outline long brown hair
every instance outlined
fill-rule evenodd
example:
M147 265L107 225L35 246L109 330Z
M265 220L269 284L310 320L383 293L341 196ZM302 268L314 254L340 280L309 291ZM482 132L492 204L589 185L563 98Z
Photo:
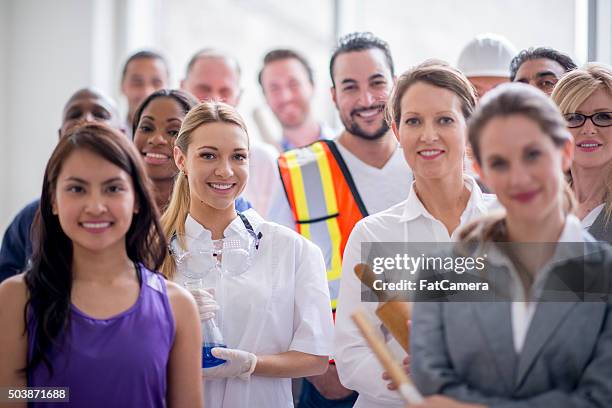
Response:
M60 334L67 328L70 320L70 298L72 286L72 261L73 251L72 242L61 227L58 216L53 214L52 204L56 191L58 177L67 158L76 150L88 150L120 168L130 175L134 188L138 211L134 216L125 238L127 255L134 263L141 263L149 269L155 271L160 267L165 255L166 247L162 229L158 219L158 213L151 191L151 186L138 152L131 142L121 133L106 125L93 122L88 122L70 128L60 140L46 166L39 208L36 214L32 227L32 237L33 251L32 260L25 274L25 280L29 293L29 299L23 314L27 325L32 317L35 323L34 344L26 370L31 371L42 361L52 374L53 369L48 358L48 353Z
M471 118L468 124L468 136L476 162L482 166L481 141L482 130L492 120L499 117L506 117L516 115L521 115L535 122L540 128L552 141L554 145L560 148L573 138L568 130L564 119L555 105L544 93L529 85L518 83L502 84L481 98L481 103ZM486 240L503 241L507 238L505 230L505 216L504 212L490 215L475 221L463 228L459 236L461 240L470 240L475 239ZM572 212L577 205L572 191L568 184L564 182L563 198L564 202L564 208L567 213ZM559 177L564 178L561 168L559 169Z

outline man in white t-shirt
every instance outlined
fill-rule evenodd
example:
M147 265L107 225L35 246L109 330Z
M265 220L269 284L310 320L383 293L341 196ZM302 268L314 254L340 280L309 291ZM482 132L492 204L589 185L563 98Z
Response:
M203 49L194 54L188 64L185 77L181 82L181 89L188 91L201 101L208 100L217 100L228 104L234 107L238 106L242 92L240 85L241 70L237 60L233 57L215 49ZM262 216L268 211L270 198L274 190L274 184L269 181L276 178L277 171L276 162L277 152L274 147L266 143L256 141L250 129L250 150L249 165L250 173L249 180L245 189L243 195Z
M327 263L337 248L327 248L319 243L314 229L323 221L339 219L339 230L342 237L347 238L350 232L341 218L353 209L360 209L348 215L354 223L364 216L384 210L406 199L412 179L411 171L405 161L397 140L385 120L384 110L395 79L392 59L387 43L370 33L352 33L342 38L331 58L330 71L332 82L331 94L345 129L334 141L318 141L312 146L282 154L279 160L283 184L278 188L268 215L269 220L285 225L307 235L322 249ZM299 407L352 407L356 399L356 393L343 387L340 382L333 362L325 375L308 378L304 383ZM337 205L337 211L320 216L320 203L311 199L317 188L325 191L325 200L328 200L330 190L335 191L337 200L327 201L322 206ZM335 304L334 285L330 276L341 272L332 270L328 262L328 282L332 295L332 310ZM303 164L309 161L311 150L315 158L315 166L308 167ZM330 174L334 182L320 182L317 177L323 180ZM307 212L302 211L304 206L296 202L301 200L309 207ZM331 171L325 170L328 161L334 163L330 167ZM348 189L352 191L350 195L339 193ZM304 220L300 212L308 214L308 220ZM326 160L320 161L322 151ZM306 233L304 227L305 223L309 226Z

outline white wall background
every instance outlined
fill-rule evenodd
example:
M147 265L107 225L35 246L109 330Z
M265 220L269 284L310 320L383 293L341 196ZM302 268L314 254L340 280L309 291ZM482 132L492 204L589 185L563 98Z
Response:
M70 94L80 87L95 86L108 92L114 80L113 40L112 31L115 2L103 0L56 0L52 1L30 0L0 0L0 53L2 60L0 71L0 86L2 97L0 103L0 136L3 147L0 151L0 156L2 175L0 217L0 226L2 230L21 207L39 195L45 164L57 140L57 130L60 124L62 108Z
M7 96L8 74L7 70L9 57L8 46L10 40L9 35L10 30L9 23L9 3L5 1L0 1L0 136L1 144L5 148L0 150L0 173L6 177L0 177L0 227L4 226L4 220L9 212L7 196L9 192L9 178L5 176L8 174L9 166L6 153L1 152L7 150L10 139L7 133L7 118L8 100Z
M455 63L462 46L478 33L490 31L504 35L520 49L533 45L548 45L570 54L580 63L584 62L586 34L586 0L473 0L461 2L450 0L407 1L403 0L222 0L0 0L0 173L0 233L4 230L17 211L39 194L44 166L56 142L62 107L70 94L82 86L96 86L115 98L119 97L119 77L122 62L129 53L141 48L153 48L165 54L170 62L174 86L183 76L187 59L199 48L212 46L224 49L237 56L242 66L244 94L240 109L248 120L255 109L265 109L256 76L265 52L280 45L300 49L312 62L317 79L316 113L331 123L337 117L330 101L328 63L336 32L342 34L356 30L370 30L390 42L398 73L428 57L437 57ZM598 31L603 39L599 47L602 57L612 58L611 31L612 9L609 0L598 0L600 10ZM341 12L337 21L334 14L335 3Z

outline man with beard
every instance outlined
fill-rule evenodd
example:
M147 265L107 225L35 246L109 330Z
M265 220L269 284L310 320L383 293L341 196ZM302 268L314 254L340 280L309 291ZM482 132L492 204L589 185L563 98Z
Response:
M313 70L307 60L299 53L290 49L274 49L266 54L263 61L263 66L259 74L258 79L267 103L282 127L283 136L280 142L281 151L287 151L298 147L302 147L320 139L328 139L333 137L330 130L323 124L317 121L312 113L312 102L315 87Z
M332 312L335 311L340 282L342 254L347 240L354 225L365 216L387 209L406 198L412 177L396 138L385 121L384 109L394 82L394 67L388 44L370 33L357 32L342 37L331 58L330 71L332 82L331 94L345 129L335 140L318 140L306 147L286 152L280 156L278 161L283 189L278 190L269 214L269 219L295 229L318 245L322 251L326 262ZM339 380L335 366L332 361L326 374L308 378L303 385L299 407L352 407L356 399L356 393L343 387Z

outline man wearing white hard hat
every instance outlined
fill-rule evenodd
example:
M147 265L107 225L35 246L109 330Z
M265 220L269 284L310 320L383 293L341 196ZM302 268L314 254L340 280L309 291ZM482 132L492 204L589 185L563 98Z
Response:
M512 59L517 53L516 49L507 39L500 35L487 33L479 35L468 43L462 50L459 56L457 66L475 87L479 98L499 84L510 81L510 72L509 67Z

